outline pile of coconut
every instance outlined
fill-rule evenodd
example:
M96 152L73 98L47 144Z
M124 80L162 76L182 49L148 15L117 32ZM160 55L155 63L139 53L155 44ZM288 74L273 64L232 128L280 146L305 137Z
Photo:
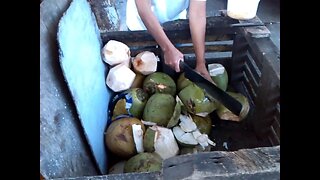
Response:
M182 72L176 82L168 75L162 72L157 72L157 63L159 59L153 52L145 51L139 53L136 57L131 57L130 48L123 43L111 39L102 49L103 60L109 65L110 69L106 78L106 83L109 88L115 92L115 96L111 100L109 107L109 112L110 122L105 133L105 142L108 149L113 153L118 156L120 161L109 169L109 174L135 172L145 172L160 171L162 166L162 160L183 154L210 151L215 144L209 137L213 125L209 115L215 111L220 118L225 120L240 121L246 117L249 111L249 104L247 98L241 94L227 91L228 81L228 77L227 72L221 64L209 64L208 69L212 79L218 87L227 92L241 102L243 106L243 110L240 116L235 115L202 89L188 79L187 80Z

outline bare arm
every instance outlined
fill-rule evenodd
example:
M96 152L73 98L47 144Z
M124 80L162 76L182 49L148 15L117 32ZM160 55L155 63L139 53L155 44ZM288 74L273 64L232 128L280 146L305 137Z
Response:
M164 53L164 56L165 64L169 65L173 70L174 68L176 72L180 72L179 63L179 59L183 59L183 54L178 50L177 50L168 38L162 28L156 16L155 16L151 10L151 1L149 0L135 0L138 12L144 24L151 35L152 35L159 45Z
M205 50L205 42L206 22L206 1L204 1L190 0L189 17L189 22L191 34L195 52L196 58L197 59L196 64L196 69L198 72L209 80L212 81L212 80L206 67L205 56L204 58Z

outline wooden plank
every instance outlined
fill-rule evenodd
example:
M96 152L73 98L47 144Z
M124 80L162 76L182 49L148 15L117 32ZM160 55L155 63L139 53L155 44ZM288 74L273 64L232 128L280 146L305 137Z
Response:
M239 35L235 35L233 48L232 52L231 71L229 75L230 75L230 83L231 85L238 82L242 77L243 75L243 71L246 53L246 52L248 45L243 36Z
M273 147L265 147L249 149L244 149L230 152L224 151L217 151L194 154L176 156L163 161L162 169L160 172L144 173L131 173L95 176L79 177L63 178L66 180L101 180L130 179L135 180L154 179L158 180L185 179L215 179L222 180L230 179L234 180L239 179L280 179L280 146L275 146Z
M92 176L74 177L65 178L61 179L59 178L54 180L161 180L163 179L161 173L159 172L144 172L142 173L132 173L114 174L110 175Z
M163 179L207 179L223 177L224 179L229 178L235 179L239 178L242 179L246 179L247 175L253 175L268 172L274 172L277 178L280 178L280 145L275 147L258 148L250 149L244 149L232 152L220 151L211 152L194 154L195 155L189 155L177 156L163 161ZM264 179L270 178L269 174L265 174Z
M129 46L152 46L157 44L153 37L146 31L117 31L115 32L111 32L101 33L101 36L103 44L105 44L110 40L116 40L124 43L128 45ZM192 41L190 33L184 32L186 31L182 32L171 30L173 31L166 31L166 34L173 44L188 43L192 43ZM220 34L214 35L206 34L206 42L218 41L231 40L233 36L224 34L222 35L218 35Z
M231 28L230 28L230 24L238 23L238 21L234 19L228 17L218 16L211 16L206 18L206 31L209 32L207 31L214 32L212 31L219 32L225 30L225 33L223 34L228 34L228 32L232 32ZM183 31L189 29L189 20L187 19L180 19L178 20L172 21L164 23L163 25L163 29L166 30L181 30ZM225 29L229 29L230 30L228 30Z
M247 63L245 63L244 73L249 81L247 82L249 82L251 87L252 87L253 91L255 91L255 93L258 89L259 85L254 76L250 68L249 68Z
M216 45L214 46L205 46L205 52L222 52L231 51L232 49L232 45ZM177 49L181 51L184 54L190 53L194 53L194 49L193 46L178 46Z
M255 100L256 107L254 115L251 119L256 132L261 135L270 124L276 112L276 106L280 99L280 54L279 50L273 43L269 38L253 38L249 36L245 36L251 49L252 55L256 58L257 66L260 62L261 66L261 78L259 82L260 86L257 92L257 97Z
M255 38L261 38L270 37L271 32L270 32L266 26L258 26L254 27L248 27L242 28L244 34ZM239 20L240 23L262 23L262 22L259 17L255 16L255 17L249 20Z
M248 67L253 75L254 78L256 82L259 82L260 81L261 73L261 72L257 65L252 57L250 53L247 53L246 59L246 63Z

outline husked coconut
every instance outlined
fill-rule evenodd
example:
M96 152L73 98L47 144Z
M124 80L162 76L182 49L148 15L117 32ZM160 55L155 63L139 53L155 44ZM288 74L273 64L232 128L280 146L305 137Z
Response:
M125 44L121 42L114 40L109 40L102 49L102 59L107 63L112 66L125 62L130 61L131 56L129 47Z
M134 70L144 75L148 75L154 72L156 72L157 68L157 61L159 60L157 56L152 52L148 51L144 51L140 53L133 59L133 61L132 62Z
M111 89L115 92L118 92L126 90L130 88L134 80L136 75L133 71L123 64L120 64L116 66L112 68L111 68L108 74L106 79L106 83L110 89Z

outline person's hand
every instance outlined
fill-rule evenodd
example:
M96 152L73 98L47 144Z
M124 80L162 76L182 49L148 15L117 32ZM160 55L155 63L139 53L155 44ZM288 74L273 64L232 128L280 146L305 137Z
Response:
M177 72L180 72L180 69L179 64L180 60L183 60L183 55L178 49L177 50L174 46L170 48L165 51L164 52L164 60L165 64L172 68L173 69Z
M206 64L199 64L201 65L197 65L195 69L196 71L204 77L211 82L215 84L210 75L205 65Z

